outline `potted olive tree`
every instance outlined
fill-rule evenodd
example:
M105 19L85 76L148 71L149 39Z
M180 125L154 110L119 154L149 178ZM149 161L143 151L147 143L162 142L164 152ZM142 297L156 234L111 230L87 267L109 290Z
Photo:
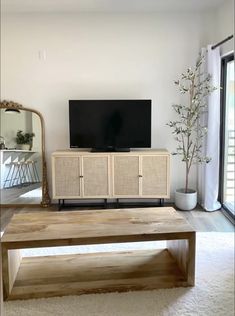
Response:
M204 62L204 57L200 54L199 57L194 68L188 68L186 72L182 73L179 80L175 81L175 84L178 88L180 93L185 96L186 102L183 104L174 104L173 108L177 115L177 119L174 121L170 121L167 125L172 128L172 133L175 137L177 144L176 150L172 155L179 155L182 161L185 165L185 184L184 188L177 189L175 193L175 205L182 210L190 210L196 207L197 201L197 190L189 188L189 176L193 164L198 163L208 163L212 159L203 155L202 150L202 141L207 132L206 128L200 124L199 120L201 113L205 111L207 106L206 99L216 88L211 85L211 76L201 72L201 67Z
M33 137L36 135L33 133L23 133L23 131L19 129L16 135L16 141L18 149L25 150L31 150L32 146Z

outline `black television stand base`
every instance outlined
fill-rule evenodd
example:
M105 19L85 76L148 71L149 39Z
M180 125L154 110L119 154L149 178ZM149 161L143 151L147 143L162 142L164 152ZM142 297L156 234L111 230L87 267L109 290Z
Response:
M62 209L75 208L80 208L85 210L93 208L98 208L98 209L102 208L107 209L131 208L156 207L164 207L164 198L157 199L157 203L156 201L137 201L133 202L129 201L123 201L119 198L115 198L110 201L106 198L105 198L100 201L94 202L89 202L88 200L84 201L85 202L80 201L77 203L73 202L69 203L64 203L70 199L58 199L58 211L61 211Z
M107 148L93 148L92 147L91 152L130 152L130 148L113 148L115 147L109 148L109 147Z

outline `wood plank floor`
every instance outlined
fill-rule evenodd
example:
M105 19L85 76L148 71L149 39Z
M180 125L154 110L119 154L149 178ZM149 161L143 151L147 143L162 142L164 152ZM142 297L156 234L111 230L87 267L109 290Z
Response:
M225 216L221 211L209 212L205 212L202 208L198 207L192 211L177 211L184 216L193 227L196 231L207 232L234 232L234 226ZM14 213L21 213L39 211L57 211L58 209L57 205L53 205L48 208L35 207L29 206L15 207L3 207L0 211L1 231L3 231L7 224L10 220ZM86 209L90 209L88 207L76 207L72 208L66 208L61 211L68 211L77 210L86 211ZM165 205L168 206L174 206L172 205ZM95 209L93 207L91 209ZM98 209L98 207L95 208Z

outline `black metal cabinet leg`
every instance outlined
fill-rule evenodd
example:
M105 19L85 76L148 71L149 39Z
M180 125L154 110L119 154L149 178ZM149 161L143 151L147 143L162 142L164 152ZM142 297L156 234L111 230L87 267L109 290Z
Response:
M60 211L65 205L65 200L63 199L59 199L58 202L58 211Z
M159 204L162 208L164 205L164 200L165 199L161 198L159 200Z
M107 199L104 199L104 208L107 209Z
M119 206L119 199L117 197L116 202L116 208L119 208L120 204Z

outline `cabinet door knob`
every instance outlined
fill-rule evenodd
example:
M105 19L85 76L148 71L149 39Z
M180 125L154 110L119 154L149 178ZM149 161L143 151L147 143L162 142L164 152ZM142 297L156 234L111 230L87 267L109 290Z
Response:
M83 176L81 175L78 177L83 178Z
M140 175L139 174L139 178L142 178L144 176Z

